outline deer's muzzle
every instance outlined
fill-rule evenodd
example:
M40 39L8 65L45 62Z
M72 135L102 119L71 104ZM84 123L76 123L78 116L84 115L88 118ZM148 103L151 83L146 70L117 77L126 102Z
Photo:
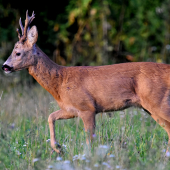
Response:
M8 73L12 72L13 69L14 68L7 65L5 63L2 67L2 69L6 72L4 73Z

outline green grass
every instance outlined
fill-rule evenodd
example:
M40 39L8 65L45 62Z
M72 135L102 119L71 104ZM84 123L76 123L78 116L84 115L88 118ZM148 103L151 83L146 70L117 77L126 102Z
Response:
M64 155L59 155L56 153L51 153L50 141L49 143L50 136L48 124L48 117L51 112L59 109L52 96L38 85L30 88L25 86L21 87L1 88L0 93L1 98L0 101L0 169L51 169L78 169L89 170L122 169L140 170L147 169L151 170L170 169L169 159L165 157L165 151L168 147L167 143L168 137L165 131L146 113L140 109L132 108L124 111L120 111L109 114L104 113L96 115L96 136L90 152L85 143L85 134L82 121L78 118L67 120L62 120L56 121L56 137L58 141L64 148Z

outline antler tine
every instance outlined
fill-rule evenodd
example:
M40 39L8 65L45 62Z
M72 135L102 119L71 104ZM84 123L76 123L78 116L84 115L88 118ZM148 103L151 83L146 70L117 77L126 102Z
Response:
M29 26L31 22L32 22L35 17L34 10L31 17L28 15L28 11L27 9L26 15L25 26L28 25Z
M18 37L20 40L21 36L19 29L17 27L17 30L16 30L18 34Z
M22 36L24 33L24 28L22 24L21 18L20 17L19 24L22 32Z
M26 15L25 26L23 32L23 37L22 35L21 41L24 41L26 39L27 35L27 31L29 31L29 26L35 17L34 10L31 17L28 15L28 10L26 11Z
M30 18L30 24L32 22L35 17L34 11L33 10L32 15Z

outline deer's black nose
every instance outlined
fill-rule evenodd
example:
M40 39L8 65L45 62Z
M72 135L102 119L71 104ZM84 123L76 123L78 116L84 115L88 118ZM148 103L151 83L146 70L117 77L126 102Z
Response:
M5 64L5 65L2 66L2 70L7 71L12 71L12 68L14 67L11 67Z

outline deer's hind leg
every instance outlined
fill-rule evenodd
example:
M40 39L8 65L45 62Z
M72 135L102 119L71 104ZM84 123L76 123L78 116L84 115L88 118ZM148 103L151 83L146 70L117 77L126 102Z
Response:
M146 98L141 98L141 104L142 106L158 124L164 128L168 135L168 144L170 144L170 92L168 89L164 91L163 98L161 94L162 91L158 91L157 92L156 94L150 95L150 98L147 98L147 101ZM161 90L161 88L159 89Z
M155 115L151 115L151 116L158 124L164 128L168 135L169 140L168 138L168 144L170 144L170 122L164 119L159 116Z
M164 119L159 116L155 115L151 115L151 116L158 124L164 128L168 135L168 143L170 146L170 122ZM166 156L169 151L167 146L166 154Z
M88 146L91 142L92 144L93 138L93 137L95 130L95 112L87 111L83 111L85 112L81 112L80 117L83 121L85 130L86 134L87 132L86 137L86 143Z

